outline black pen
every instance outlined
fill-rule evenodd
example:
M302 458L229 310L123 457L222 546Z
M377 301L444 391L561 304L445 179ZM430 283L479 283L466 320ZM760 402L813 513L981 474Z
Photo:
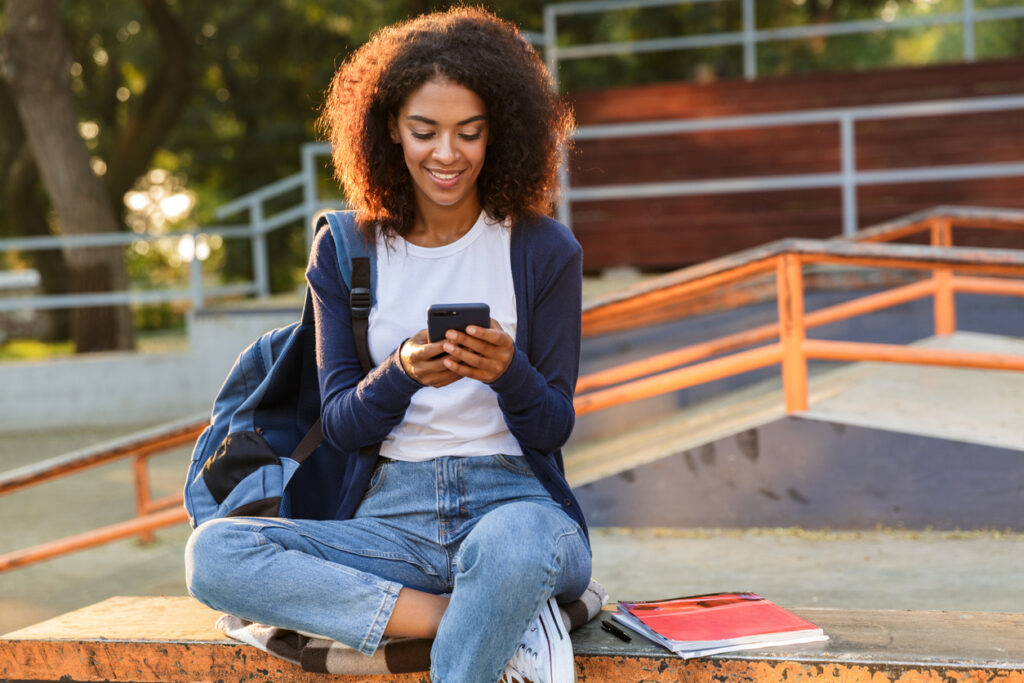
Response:
M609 632L625 642L630 642L632 638L622 630L607 620L603 620L602 623L602 630Z

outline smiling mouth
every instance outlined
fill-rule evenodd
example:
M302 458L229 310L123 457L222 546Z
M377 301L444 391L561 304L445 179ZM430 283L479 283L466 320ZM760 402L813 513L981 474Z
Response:
M439 180L445 181L449 181L454 179L461 175L462 171L450 172L442 172L428 169L428 173Z

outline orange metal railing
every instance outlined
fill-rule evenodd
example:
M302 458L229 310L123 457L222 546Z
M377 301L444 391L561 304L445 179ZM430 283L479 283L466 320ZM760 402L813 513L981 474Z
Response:
M875 361L930 364L964 367L1024 370L1024 358L1012 355L953 351L940 351L895 345L806 339L807 329L933 296L935 335L947 335L956 331L955 292L1024 297L1024 281L1005 277L1024 277L1024 251L953 247L953 227L1024 230L1024 212L943 207L858 233L853 240L783 240L663 276L598 301L584 312L584 336L608 333L635 326L638 319L651 324L671 319L671 304L679 298L700 295L715 289L732 287L774 275L779 321L590 374L579 379L575 404L578 415L724 378L780 363L788 412L807 410L807 360ZM930 277L808 313L804 309L804 267L817 264L923 271ZM930 246L887 242L925 232L930 234ZM745 347L774 340L778 341L749 349ZM738 303L749 302L749 298L736 298Z
M953 246L954 227L1024 230L1024 212L942 207L860 232L851 240L783 240L663 276L609 296L588 306L583 313L583 336L588 337L672 319L674 306L689 297L722 292L722 306L747 304L758 296L747 293L730 298L729 289L772 278L779 321L581 376L576 389L575 412L583 414L778 364L781 368L787 412L807 410L807 364L809 360L876 361L1024 371L1024 356L928 349L897 345L808 339L806 330L930 296L934 299L934 325L937 336L956 331L955 292L1024 297L1024 250L960 248ZM136 518L103 528L0 556L0 572L136 534L147 540L154 530L186 521L181 495L151 500L146 461L154 454L195 441L208 420L193 418L136 434L114 443L65 456L0 475L0 496L122 458L133 458ZM805 268L822 264L918 271L926 274L923 279L810 312L804 311ZM924 232L930 235L930 246L887 243Z
M148 469L148 460L159 453L194 442L208 423L206 418L190 418L133 434L113 442L37 463L0 475L0 496L123 459L132 458L136 516L129 520L65 538L0 555L0 572L109 542L137 535L144 541L150 541L155 530L187 521L181 494L152 500Z

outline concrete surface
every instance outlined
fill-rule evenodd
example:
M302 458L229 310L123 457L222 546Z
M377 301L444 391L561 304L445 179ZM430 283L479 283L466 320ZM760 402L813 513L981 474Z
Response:
M829 397L812 402L804 417L830 422L961 441L1024 451L1024 430L1021 423L1021 407L1024 403L1024 372L881 363L858 363L861 379ZM928 338L913 345L922 348L1024 356L1024 338L959 331L947 336ZM1024 318L1024 304L1018 313Z
M598 618L574 631L572 642L577 680L592 683L708 681L771 681L812 680L816 682L929 683L936 681L1017 681L1024 670L1024 649L1019 636L1024 624L1024 614L801 608L793 611L822 629L829 639L805 644L778 645L686 661L641 636L626 643L601 630ZM239 683L261 680L318 683L324 679L231 639L213 627L218 614L187 597L117 597L9 634L0 639L6 658L0 658L0 676L17 680L78 681L134 680ZM340 670L360 671L359 681L379 683L428 683L425 673L372 676L402 647L394 643L378 653L379 669L356 650L332 650L331 663ZM412 670L429 667L429 652L424 648L406 645L404 660Z
M297 320L297 308L254 308L226 311L212 309L188 316L188 347L183 350L154 353L116 352L67 357L48 361L0 362L0 434L16 430L47 429L57 418L63 427L102 425L128 425L142 421L165 422L209 409L217 392L239 353L264 332Z
M752 590L788 607L827 607L1024 612L1020 567L1024 565L1024 534L878 530L856 532L773 529L728 530L626 529L593 529L594 576L607 587L613 599L649 599L724 590ZM190 530L185 525L158 532L152 546L126 540L0 574L0 634L117 595L184 595L182 550ZM125 461L0 498L0 553L125 519L133 513L129 465ZM124 434L121 428L12 434L0 438L0 472ZM154 459L152 466L154 495L166 495L181 489L190 449L180 449Z

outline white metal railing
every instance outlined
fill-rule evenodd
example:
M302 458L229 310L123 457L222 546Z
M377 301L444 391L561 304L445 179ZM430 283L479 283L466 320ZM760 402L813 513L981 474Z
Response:
M758 44L796 39L892 31L927 26L959 25L963 28L962 52L964 61L974 61L976 53L975 26L980 22L1024 18L1024 5L997 8L977 9L974 0L961 0L961 11L902 18L840 21L822 24L776 28L757 28L756 23L756 0L591 0L546 5L544 9L544 46L547 63L554 79L558 83L560 61L616 55L729 46L743 46L743 75L748 81L757 77L757 48ZM558 44L559 17L597 13L626 9L638 9L686 4L700 4L737 1L742 3L742 22L740 31L734 31L629 41L562 46Z
M215 214L218 220L247 211L249 224L221 225L160 234L148 233L138 234L125 232L77 235L22 237L0 240L0 254L13 251L128 246L138 242L175 241L191 240L193 245L214 235L224 238L250 239L253 259L253 280L234 284L206 287L203 282L202 260L194 257L190 260L189 287L76 294L0 297L0 313L28 309L45 310L50 309L190 301L195 310L203 309L206 299L251 294L266 298L270 293L266 234L284 226L302 221L308 225L307 246L311 242L313 216L321 209L340 206L338 201L328 202L317 197L316 157L329 152L329 146L323 143L310 143L302 146L302 171L243 196L220 207ZM303 200L298 204L267 217L264 208L265 203L302 187Z
M567 175L563 176L565 200L559 208L559 219L571 227L571 203L615 199L645 199L657 197L722 194L815 188L842 188L842 234L850 237L857 229L857 187L868 185L1006 177L1024 177L1024 161L925 167L912 167L870 171L857 169L855 127L858 121L966 114L1010 110L1024 110L1024 95L928 101L902 104L822 109L769 114L584 126L575 131L575 140L607 139L829 123L838 124L840 131L840 168L833 173L799 174L591 186L572 188Z
M769 29L757 29L755 0L592 0L545 6L543 35L527 32L532 43L543 44L549 67L557 83L560 61L608 55L729 45L743 45L745 77L756 78L756 50L759 43L800 38L894 30L923 26L962 24L964 60L975 59L974 25L978 22L1024 17L1024 6L976 10L973 0L962 0L961 12L899 19L836 22L830 24ZM575 134L576 140L676 134L722 130L831 123L839 125L841 162L837 172L579 187L573 189L565 163L560 176L566 199L559 208L559 219L571 226L570 202L815 188L842 188L843 235L856 232L857 187L875 184L1024 176L1024 162L858 171L856 164L855 126L857 121L1019 109L1024 109L1024 96L1004 96L755 115L579 127ZM307 247L311 246L313 216L320 209L340 204L321 200L318 195L316 158L330 153L327 143L311 143L301 146L301 171L222 206L215 212L218 220L247 212L248 225L225 225L157 235L124 233L0 239L0 252L127 245L140 241L191 240L195 243L212 235L251 240L253 279L226 286L204 287L201 260L191 258L188 288L128 291L85 294L0 297L0 313L28 308L43 309L182 301L190 301L194 309L202 309L207 299L248 293L263 297L270 293L266 234L303 218L307 226ZM566 16L626 9L729 1L742 3L742 31L612 43L558 46L558 19ZM265 202L301 188L302 202L267 217Z

